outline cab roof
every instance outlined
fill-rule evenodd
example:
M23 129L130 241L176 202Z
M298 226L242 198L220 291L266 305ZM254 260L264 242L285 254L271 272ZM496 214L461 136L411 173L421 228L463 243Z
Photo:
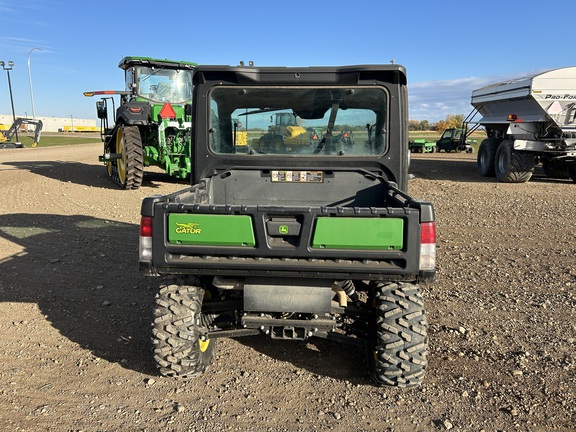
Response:
M367 64L365 65L333 66L308 66L304 67L252 66L200 65L196 67L199 81L204 80L199 76L206 75L213 77L220 75L224 81L233 82L240 85L249 85L255 83L267 84L282 83L297 85L317 85L321 84L334 85L356 85L360 83L372 84L378 81L382 81L393 84L407 85L406 70L404 66L396 64L383 65Z
M119 63L118 67L125 70L133 66L139 65L146 66L153 66L177 69L194 69L197 65L197 63L187 61L179 60L159 59L148 57L129 56L123 58Z

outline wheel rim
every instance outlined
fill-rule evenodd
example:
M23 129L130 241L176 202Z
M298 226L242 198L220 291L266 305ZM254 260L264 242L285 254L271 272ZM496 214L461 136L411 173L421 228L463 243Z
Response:
M114 172L114 163L111 161L110 161L106 163L107 172L109 177L112 177Z
M479 155L480 163L480 164L483 169L487 168L489 163L488 160L488 154L486 150L484 149L483 148Z
M210 339L205 339L207 340L200 340L199 339L198 344L200 351L201 352L206 352L209 347L210 343Z
M507 154L503 151L502 151L499 156L497 162L499 172L503 173L507 172L508 168L508 159Z
M116 145L116 151L121 155L121 159L117 159L117 166L118 176L120 183L125 184L126 180L126 166L127 162L125 144L123 130L119 129L117 134Z

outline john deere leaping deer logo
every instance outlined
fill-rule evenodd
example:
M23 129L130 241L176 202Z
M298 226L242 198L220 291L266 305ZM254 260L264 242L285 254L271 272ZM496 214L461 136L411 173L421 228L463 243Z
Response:
M201 234L201 228L199 228L199 223L192 222L184 223L178 223L177 221L175 232L178 234Z

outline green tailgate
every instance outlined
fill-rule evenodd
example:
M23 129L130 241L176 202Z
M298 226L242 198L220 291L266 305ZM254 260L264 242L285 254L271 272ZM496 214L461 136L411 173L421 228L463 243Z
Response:
M356 217L352 218L340 217L325 217L317 219L312 241L312 248L339 249L385 250L398 250L403 248L403 231L404 221L400 218L362 218Z
M186 214L174 213L168 215L168 242L172 244L203 245L226 246L255 246L255 240L251 217L246 215L222 215Z

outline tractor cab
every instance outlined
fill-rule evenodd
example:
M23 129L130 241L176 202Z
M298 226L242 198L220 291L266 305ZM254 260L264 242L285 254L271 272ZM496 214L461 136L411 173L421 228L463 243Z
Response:
M283 127L291 126L295 126L297 125L296 116L295 114L287 112L283 112L285 113L277 113L275 116L275 126L285 126Z
M176 63L145 58L126 57L118 66L125 70L125 74L126 90L132 93L132 97L139 101L149 101L153 103L160 103L169 102L172 104L184 104L192 99L192 77L193 69L191 69L189 64L183 65Z

